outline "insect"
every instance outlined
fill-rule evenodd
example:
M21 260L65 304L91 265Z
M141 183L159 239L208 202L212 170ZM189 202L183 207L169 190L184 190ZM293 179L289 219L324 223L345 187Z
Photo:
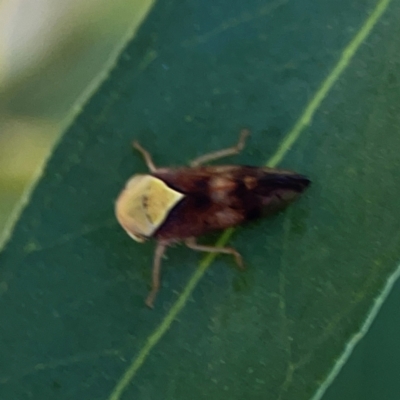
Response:
M188 247L196 251L231 254L239 267L243 269L243 260L238 251L230 247L217 247L198 244L195 238L210 231L225 229L275 212L283 208L305 190L310 185L310 180L304 176L294 172L265 167L233 165L203 166L204 163L228 156L238 154L244 147L246 139L250 133L248 129L242 129L238 143L235 146L200 156L191 162L189 167L171 168L162 168L156 167L149 152L144 149L136 140L132 146L141 153L150 171L148 174L138 174L131 177L116 201L115 208L116 217L121 226L135 241L142 242L153 237L157 242L153 261L152 280L152 287L146 300L146 305L152 308L160 286L161 261L167 247L175 243L182 242Z

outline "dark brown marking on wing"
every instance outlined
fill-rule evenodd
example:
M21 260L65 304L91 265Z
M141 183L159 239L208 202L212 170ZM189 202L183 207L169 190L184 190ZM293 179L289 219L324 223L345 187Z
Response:
M167 218L154 235L157 239L179 239L200 235L213 230L223 229L240 224L247 220L250 220L274 213L285 207L301 193L303 192L310 182L307 178L294 172L274 169L245 166L207 166L203 167L159 170L153 175L163 180L168 186L186 195L183 199L172 209Z

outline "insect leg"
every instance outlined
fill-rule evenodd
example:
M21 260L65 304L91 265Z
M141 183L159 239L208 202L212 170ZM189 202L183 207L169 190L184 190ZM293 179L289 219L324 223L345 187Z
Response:
M207 162L228 156L235 155L241 152L245 146L245 142L250 133L249 129L242 129L240 133L239 141L235 146L224 149L203 155L193 160L190 164L191 167L195 167Z
M160 286L160 279L161 261L166 249L167 245L163 243L157 243L154 258L153 268L152 273L152 287L146 299L145 303L148 307L153 308L153 304L159 290Z
M239 252L237 252L234 248L228 247L220 247L201 245L197 243L195 238L192 237L185 240L185 242L186 246L193 250L212 253L230 254L234 257L237 264L239 268L244 269L244 266L242 257Z
M155 172L157 169L155 165L149 152L142 147L139 143L138 141L134 141L132 144L135 149L139 151L142 155L144 159L147 166L151 172Z

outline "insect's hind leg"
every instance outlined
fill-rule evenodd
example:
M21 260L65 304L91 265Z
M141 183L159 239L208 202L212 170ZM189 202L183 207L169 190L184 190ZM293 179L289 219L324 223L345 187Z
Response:
M235 146L224 149L203 155L193 160L190 164L191 167L195 167L207 162L228 156L235 155L239 153L243 150L247 138L250 134L250 131L247 129L242 129L240 133L239 141Z
M244 269L244 266L242 257L239 252L234 249L235 248L227 247L217 247L213 246L201 245L197 243L195 238L194 237L190 238L189 238L184 241L187 247L193 250L212 253L228 254L233 255L237 264L240 269Z
M144 159L147 166L151 172L155 172L157 169L157 168L154 163L150 154L150 153L141 146L138 141L135 140L132 144L133 147L141 153Z

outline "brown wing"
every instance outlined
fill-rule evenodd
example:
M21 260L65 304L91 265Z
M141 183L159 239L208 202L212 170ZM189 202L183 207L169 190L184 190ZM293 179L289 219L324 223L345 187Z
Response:
M204 167L173 169L160 169L153 175L163 180L170 187L186 195L171 211L167 218L154 235L157 239L181 239L193 236L198 236L210 231L227 228L261 216L275 212L285 206L306 188L310 182L307 178L290 171L246 166L208 166Z

